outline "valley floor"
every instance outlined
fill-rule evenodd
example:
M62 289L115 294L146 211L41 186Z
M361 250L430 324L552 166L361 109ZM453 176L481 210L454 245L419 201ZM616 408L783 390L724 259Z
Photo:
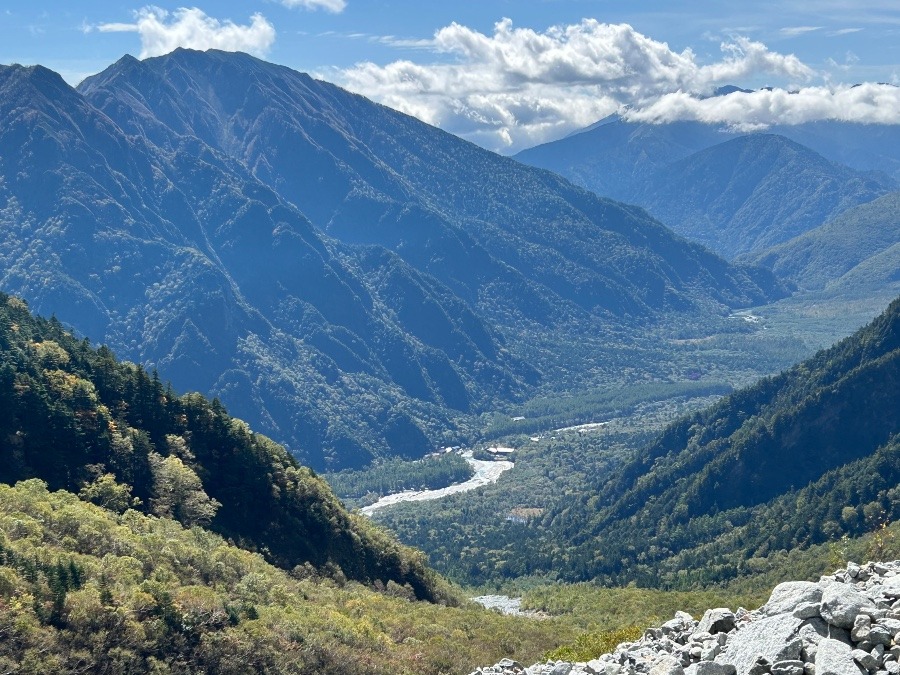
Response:
M386 495L373 504L360 509L361 513L369 515L385 507L401 503L427 501L439 499L446 496L468 492L497 481L503 473L513 468L514 462L503 460L475 460L469 451L463 455L474 469L474 475L469 480L438 489L417 491L412 490Z

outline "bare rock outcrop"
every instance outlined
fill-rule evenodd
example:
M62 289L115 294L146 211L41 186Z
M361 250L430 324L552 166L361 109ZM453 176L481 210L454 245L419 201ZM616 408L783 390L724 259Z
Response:
M612 652L586 663L550 662L525 667L506 658L494 666L476 669L473 675L900 675L900 561L861 564L849 563L846 568L821 578L819 582L788 582L777 585L767 602L757 610L717 608L708 610L699 621L682 611L660 627L648 629L639 641L621 644Z

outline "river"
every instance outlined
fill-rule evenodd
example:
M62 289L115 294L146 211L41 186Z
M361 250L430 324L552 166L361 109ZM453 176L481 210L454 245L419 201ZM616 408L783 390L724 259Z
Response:
M384 496L374 503L359 510L365 515L370 515L375 511L388 506L404 502L423 501L436 499L446 496L466 492L497 481L500 475L514 466L513 462L505 460L490 461L474 459L469 452L464 457L474 469L474 475L469 480L438 489L432 490L415 491L411 490Z

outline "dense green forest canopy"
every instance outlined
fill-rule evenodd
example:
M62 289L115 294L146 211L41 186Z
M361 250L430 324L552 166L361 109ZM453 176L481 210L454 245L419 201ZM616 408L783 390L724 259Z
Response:
M510 654L537 661L542 653L576 637L578 622L567 619L538 621L503 616L474 605L455 607L412 601L410 589L390 580L376 590L355 582L325 577L305 566L290 573L200 527L185 528L175 521L129 510L121 514L87 503L67 491L49 492L45 483L33 479L11 486L0 484L0 667L6 672L64 675L92 673L245 675L315 673L319 675L365 675L376 672L416 675L467 672L475 663L492 662Z
M460 580L497 584L524 577L675 588L698 588L759 574L774 556L872 532L900 516L900 417L900 303L897 299L875 321L852 336L796 366L725 397L653 434L647 412L626 424L611 423L588 435L577 432L534 441L521 436L516 469L485 490L478 503L454 497L437 504L387 509L376 517L396 530L403 540L425 550L439 570Z
M202 524L250 549L262 551L272 561L288 569L307 563L367 583L391 581L411 588L416 597L432 600L441 598L440 582L419 553L404 547L361 517L348 513L321 479L298 463L283 448L230 416L219 402L196 394L177 395L156 376L137 365L118 362L107 348L94 349L87 340L77 340L56 321L34 317L21 299L0 293L0 457L0 482L11 483L36 476L55 489L66 489L122 511L130 507L176 518L186 525Z

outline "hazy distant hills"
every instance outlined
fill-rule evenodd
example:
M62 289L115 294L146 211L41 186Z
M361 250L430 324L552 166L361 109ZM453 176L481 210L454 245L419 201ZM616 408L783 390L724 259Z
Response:
M766 133L742 134L722 126L688 122L654 125L627 122L614 116L567 138L526 150L515 156L521 161L555 171L594 192L642 205L679 233L708 245L726 257L762 250L817 226L846 209L872 200L896 188L900 159L900 126L823 122L770 128Z
M219 395L231 411L317 466L359 465L380 454L419 454L452 437L455 418L520 395L542 375L518 355L529 350L519 326L560 328L573 339L599 324L624 328L671 311L720 314L723 308L761 303L782 292L768 274L735 266L676 236L642 211L592 195L554 175L493 154L406 116L302 74L240 54L182 51L141 62L128 56L74 90L44 67L0 69L0 193L2 289L23 295L37 312L56 315L95 341L107 342L124 357L162 368L177 387Z
M802 288L814 290L837 290L845 285L857 288L876 287L900 280L900 192L892 192L868 203L847 210L828 222L786 242L751 255L749 259L772 269L779 275L792 281Z
M629 199L638 185L661 169L696 152L733 138L728 132L717 126L688 122L680 122L658 125L629 123L615 114L580 132L573 133L564 138L521 151L514 157L527 164L551 170L598 194L622 200Z
M729 258L780 243L817 226L846 209L875 199L896 186L895 182L882 174L864 174L832 162L803 146L778 135L755 134L734 139L697 152L654 173L634 189L633 199L682 234L706 245Z

